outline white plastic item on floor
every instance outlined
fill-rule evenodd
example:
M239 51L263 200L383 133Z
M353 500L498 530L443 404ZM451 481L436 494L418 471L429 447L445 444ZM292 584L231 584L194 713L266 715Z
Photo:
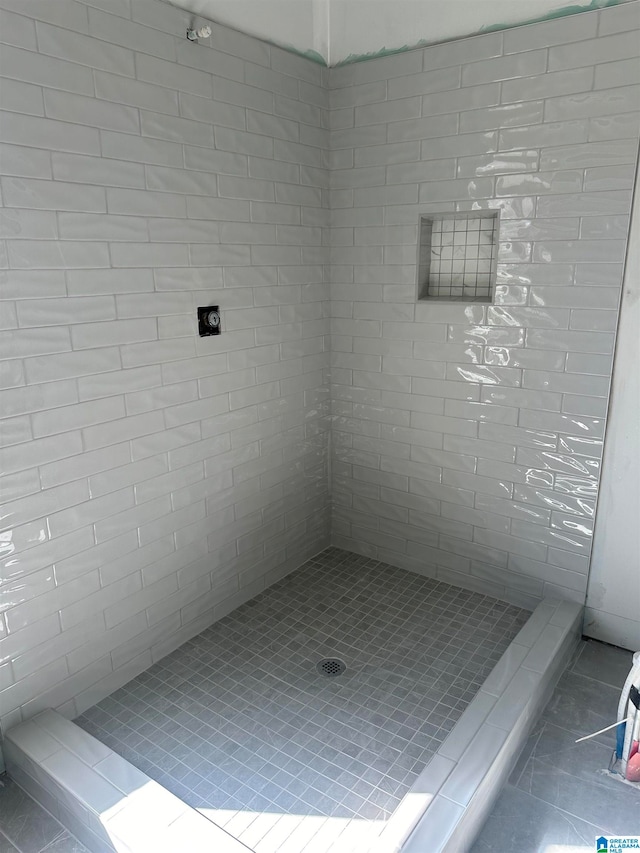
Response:
M196 853L247 853L249 849L75 724L52 710L47 710L10 730L5 737L4 748L7 768L12 778L54 816L93 853L176 853L180 851Z
M628 764L631 757L634 745L637 744L640 733L640 714L637 704L633 702L631 695L633 687L637 693L640 689L640 650L634 654L632 666L621 693L618 708L618 721L627 720L624 729L624 740L620 751L620 743L618 739L618 756L621 760L620 770L625 779L629 779ZM631 781L638 781L634 777Z

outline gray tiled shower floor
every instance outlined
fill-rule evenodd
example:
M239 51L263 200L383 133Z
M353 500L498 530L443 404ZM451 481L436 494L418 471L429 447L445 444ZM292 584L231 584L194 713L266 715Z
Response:
M467 591L331 547L184 645L77 719L77 723L259 853L365 849L365 837L378 833L528 617L528 612L487 596ZM334 656L346 662L347 672L333 679L316 672L317 661Z

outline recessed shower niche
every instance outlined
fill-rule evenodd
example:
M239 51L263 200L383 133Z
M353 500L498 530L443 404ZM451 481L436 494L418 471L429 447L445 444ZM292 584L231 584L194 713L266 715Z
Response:
M496 277L499 213L495 211L476 211L469 213L422 215L419 220L419 230L417 272L417 300L492 302Z

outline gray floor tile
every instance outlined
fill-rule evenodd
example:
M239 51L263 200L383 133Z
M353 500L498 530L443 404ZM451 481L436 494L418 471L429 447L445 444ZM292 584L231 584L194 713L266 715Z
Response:
M583 675L614 687L620 692L632 665L633 653L610 645L593 640L587 640L584 644L580 655L570 670L578 675Z
M604 769L608 768L612 752L611 747L600 743L594 739L576 743L576 734L547 722L542 725L534 747L530 754L529 763L548 766L553 766L564 773L568 773L579 778L590 780L596 777ZM605 780L609 785L611 780Z
M5 775L0 778L0 832L23 853L38 853L49 844L58 838L63 831L62 826L11 780Z
M503 602L336 549L330 549L181 647L75 721L134 763L197 808L240 811L234 818L227 815L226 828L247 844L279 813L315 818L336 817L347 823L356 813L362 820L385 820L454 724L529 614ZM346 671L337 678L324 678L315 670L318 660L334 656L346 661ZM265 821L246 824L242 809L265 812ZM144 741L131 741L131 731L144 735Z
M640 834L640 791L602 772L609 764L615 742L614 734L608 733L577 745L575 739L590 733L615 720L620 689L628 671L631 653L592 641L585 641L570 668L562 677L551 700L527 743L506 787L488 819L471 853L481 853L502 849L518 850L524 853L546 853L551 849L594 849L594 838L602 834L611 835Z
M619 835L636 834L640 831L640 791L596 772L592 773L591 778L578 778L549 763L545 764L534 759L525 769L518 784L518 788L582 820L588 820L594 823L602 833Z
M551 850L595 850L594 838L600 833L596 826L565 813L511 786L507 786L500 796L472 849L471 853L495 853L499 851L511 851L519 853L547 853Z
M18 849L0 832L0 853L19 853Z
M554 693L543 714L545 720L574 732L578 736L591 733L609 725L616 720L620 689L568 671L562 676ZM613 746L615 742L615 733L611 731L598 736L597 740L602 743Z
M84 845L83 845L69 833L64 831L60 837L43 849L42 853L90 853Z

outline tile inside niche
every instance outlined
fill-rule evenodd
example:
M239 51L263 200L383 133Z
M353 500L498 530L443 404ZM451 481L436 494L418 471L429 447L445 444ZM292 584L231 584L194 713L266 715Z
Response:
M491 302L496 278L499 213L491 210L467 213L421 216L419 222L418 271L417 294L419 301L432 300L446 301Z

